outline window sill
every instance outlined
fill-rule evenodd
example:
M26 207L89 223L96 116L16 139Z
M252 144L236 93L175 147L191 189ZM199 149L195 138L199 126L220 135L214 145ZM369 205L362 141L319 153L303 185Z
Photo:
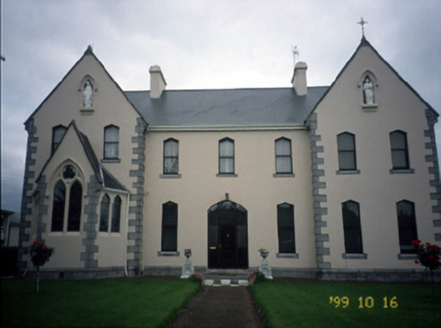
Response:
M369 105L363 105L362 107L363 111L368 112L376 112L378 107L379 106L375 104L371 104Z
M238 177L238 175L233 173L220 173L215 175L218 177Z
M160 174L159 177L163 179L179 179L183 176L180 174Z
M294 258L298 259L299 258L299 254L297 253L276 253L276 257L279 258Z
M121 159L117 158L113 159L101 159L101 163L120 163L121 161Z
M413 169L390 169L390 174L414 174L415 172L415 170Z
M119 232L108 232L100 231L98 234L98 236L102 236L105 237L103 236L114 237L121 237L121 233Z
M64 232L59 231L55 232L50 232L49 235L51 237L76 237L80 236L80 232L78 231L66 231Z
M272 175L274 176L272 177L282 177L280 178L287 177L295 177L295 174L291 173L276 173Z
M367 254L362 253L358 254L352 253L343 253L342 256L343 259L367 259Z
M158 257L167 256L180 256L180 252L178 251L167 251L169 252L158 251Z
M401 254L397 254L399 260L413 260L417 259L417 254L410 254L412 253L407 254L403 253L404 254L399 253Z
M337 169L336 174L341 175L346 175L361 174L361 171L359 170L338 170Z
M92 115L94 113L94 109L80 109L80 113L83 115Z

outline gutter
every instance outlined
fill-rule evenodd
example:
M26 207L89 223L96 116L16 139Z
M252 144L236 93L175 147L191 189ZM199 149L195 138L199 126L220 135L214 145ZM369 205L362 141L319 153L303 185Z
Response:
M149 125L147 131L150 132L213 132L236 131L244 132L251 131L282 131L301 130L305 130L308 128L303 124L290 124L286 125L254 125L240 125L236 126L230 125L211 125L189 126L167 126L163 125L153 126Z

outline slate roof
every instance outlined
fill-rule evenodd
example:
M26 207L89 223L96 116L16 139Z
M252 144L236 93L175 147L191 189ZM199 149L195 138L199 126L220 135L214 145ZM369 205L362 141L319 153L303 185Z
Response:
M150 99L150 91L128 91L124 92L127 98L150 126L228 126L233 125L237 126L246 125L268 126L279 125L303 125L305 120L329 87L308 87L308 96L298 96L293 88L232 89L214 90L165 90L162 94L160 99Z

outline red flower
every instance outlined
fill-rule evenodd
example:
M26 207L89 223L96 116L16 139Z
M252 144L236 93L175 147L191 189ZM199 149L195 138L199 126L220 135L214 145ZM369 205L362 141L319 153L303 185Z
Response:
M33 244L38 244L38 242L39 241L35 240L34 239Z
M413 261L416 263L414 264L419 264L419 261L417 260Z
M431 254L429 257L429 260L433 260L434 258L433 254L432 256Z
M416 247L417 245L418 247L421 242L421 240L413 240L411 243L411 245Z
M45 243L44 248L47 248L47 245Z

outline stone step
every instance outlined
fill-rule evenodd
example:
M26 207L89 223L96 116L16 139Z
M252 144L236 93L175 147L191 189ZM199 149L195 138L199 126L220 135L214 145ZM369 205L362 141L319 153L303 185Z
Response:
M232 287L245 287L249 285L249 284L248 280L244 279L213 279L208 278L204 279L204 286L215 287L231 286Z

